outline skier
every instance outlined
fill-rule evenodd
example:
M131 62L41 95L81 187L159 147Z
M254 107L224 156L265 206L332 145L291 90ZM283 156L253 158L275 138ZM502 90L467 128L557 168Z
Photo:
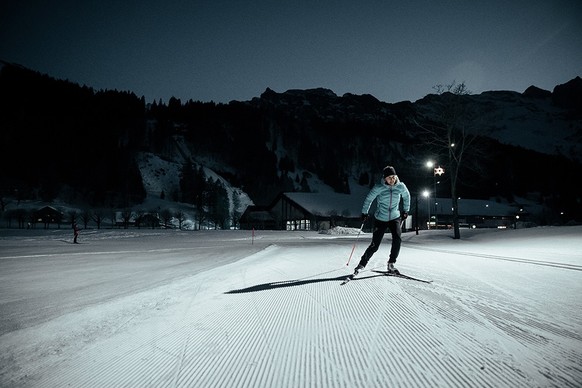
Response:
M373 187L365 198L362 209L362 220L364 223L367 219L369 210L373 201L377 198L377 207L373 220L374 224L372 241L362 256L359 263L355 269L353 276L355 276L362 270L363 270L372 256L378 249L384 235L388 229L391 233L392 237L392 243L387 268L388 272L397 272L394 264L399 254L401 243L401 221L407 219L410 208L410 194L405 184L399 180L394 167L390 166L386 166L383 170L383 178L381 182ZM402 200L402 211L399 210L401 198Z
M76 244L78 243L77 240L79 233L79 228L77 224L78 223L74 223L73 227L74 235L74 243Z

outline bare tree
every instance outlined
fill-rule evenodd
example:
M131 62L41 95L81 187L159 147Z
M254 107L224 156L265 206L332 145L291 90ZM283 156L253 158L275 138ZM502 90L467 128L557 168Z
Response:
M181 210L177 210L174 215L174 216L178 221L179 225L179 229L182 229L182 225L186 218L186 214Z
M97 229L101 229L101 225L105 217L104 215L105 213L104 209L99 208L93 210L91 216L92 220L96 223L97 227Z
M67 213L71 226L74 226L77 222L78 212L75 210L69 210Z
M173 215L171 211L167 209L163 209L162 211L161 209L160 216L161 217L164 227L164 228L168 228L173 217Z
M133 214L132 210L128 208L125 208L121 213L122 220L124 228L124 229L128 229L130 223L132 218Z
M141 227L144 222L144 216L146 213L143 209L139 209L135 211L135 225L139 228L137 229L141 229Z
M467 88L464 82L460 83L453 82L446 86L438 85L433 88L441 97L436 99L433 113L428 117L421 117L421 123L415 121L423 133L425 145L439 155L445 156L448 161L447 168L447 174L450 180L451 195L453 216L454 238L460 240L460 234L457 190L459 181L459 173L464 162L463 158L479 136L477 131L471 129L475 124L476 114L469 104L466 96L471 93Z
M112 209L111 208L110 213L111 211L110 216L112 228L113 227L117 226L117 216L118 212L114 209Z
M92 217L92 213L91 209L87 208L83 209L80 215L81 220L82 220L84 227L84 229L87 229L89 221L90 221Z

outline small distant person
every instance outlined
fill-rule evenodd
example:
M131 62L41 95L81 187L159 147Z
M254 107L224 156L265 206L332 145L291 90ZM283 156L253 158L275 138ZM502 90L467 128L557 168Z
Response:
M382 181L374 186L365 198L362 209L362 220L364 223L367 219L369 210L373 201L377 198L377 208L373 218L373 234L372 241L362 256L360 261L354 271L354 276L364 269L372 256L378 249L387 230L391 232L392 240L390 254L387 265L387 272L398 272L394 265L399 255L401 244L401 222L407 218L410 207L410 195L409 191L404 183L400 181L393 166L386 166L383 170L383 176ZM402 211L399 210L402 199Z
M77 224L78 223L74 223L73 227L74 235L74 241L72 241L76 244L78 243L77 239L78 239L79 232L79 228Z

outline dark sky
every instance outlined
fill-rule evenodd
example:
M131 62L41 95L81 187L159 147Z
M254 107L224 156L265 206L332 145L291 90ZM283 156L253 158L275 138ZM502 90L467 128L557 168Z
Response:
M185 100L225 102L249 100L258 96L268 87L276 91L325 87L340 95L345 93L370 94L385 102L414 101L432 92L435 85L464 81L473 94L488 90L511 90L522 92L532 84L547 90L582 74L582 0L476 0L424 1L356 0L344 1L210 0L206 1L186 0L97 0L23 0L0 2L0 58L55 77L99 89L130 90L150 102L161 98L165 103L172 96Z

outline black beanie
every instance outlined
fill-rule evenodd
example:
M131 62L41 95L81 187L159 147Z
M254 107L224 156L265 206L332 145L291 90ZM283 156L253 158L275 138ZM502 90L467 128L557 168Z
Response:
M383 170L383 174L384 178L385 178L391 175L396 175L396 171L395 171L394 167L390 166L386 166Z

